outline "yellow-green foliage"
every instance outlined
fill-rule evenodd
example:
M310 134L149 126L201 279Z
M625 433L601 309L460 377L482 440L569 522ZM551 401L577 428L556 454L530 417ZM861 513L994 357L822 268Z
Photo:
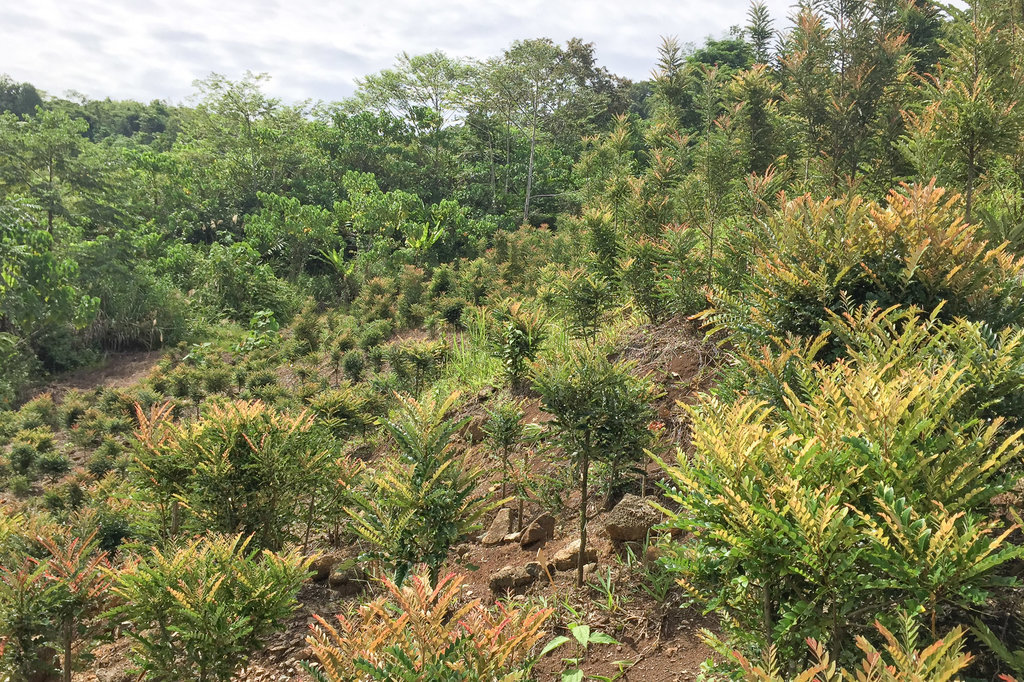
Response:
M185 424L171 423L166 405L147 417L140 412L138 483L148 489L161 512L164 533L175 533L179 527L174 506L183 499L191 513L190 519L202 530L251 533L257 546L277 549L292 536L303 513L309 506L309 496L319 489L318 477L337 478L347 467L340 464L320 431L313 429L314 416L307 413L289 414L260 402L235 401L210 405L202 418Z
M959 373L959 382L965 390L956 407L956 414L986 418L1004 417L1009 427L1016 428L1024 417L1024 397L1019 389L1024 369L1024 332L1012 327L996 332L983 323L957 319L948 322L941 319L942 305L927 316L916 310L894 306L883 310L868 305L842 315L830 314L823 333L815 337L774 338L769 345L756 350L736 349L735 371L728 376L720 392L728 395L735 388L764 399L774 406L782 406L787 389L803 397L814 391L822 379L812 366L831 342L842 348L848 364L855 366L870 364L879 368L879 379L887 381L913 368L929 368L939 371L947 365Z
M960 316L1001 327L1019 319L1024 311L1023 283L1024 261L1011 255L1005 248L985 242L976 226L963 223L957 197L947 198L943 189L930 185L905 186L901 192L892 191L882 205L858 197L816 200L806 195L789 201L768 221L756 244L749 277L752 288L739 294L719 287L712 292L712 309L706 314L715 325L731 330L740 344L756 347L788 333L812 337L822 331L829 312L842 312L872 300L883 307L894 304L914 305L930 311L946 300L941 314L947 319Z
M674 526L693 532L693 539L678 546L672 564L693 596L724 613L739 644L749 651L762 651L774 644L786 658L798 658L806 637L825 640L835 655L847 653L854 637L897 606L923 610L934 630L936 619L949 611L982 602L999 579L997 567L1022 553L1004 542L1012 528L1004 528L986 514L988 501L1009 484L1008 465L1019 461L1023 447L1020 432L1007 434L1001 419L979 420L958 415L957 408L967 390L959 371L948 365L905 367L893 372L886 363L810 365L811 394L802 399L787 387L781 407L774 409L749 396L729 405L710 398L692 409L694 455L666 468L672 483L670 496L682 509L670 514Z
M856 667L850 669L837 667L822 644L811 638L807 642L815 661L812 666L796 674L787 674L774 649L770 649L763 664L754 664L740 653L735 651L734 657L741 667L743 682L880 682L947 682L960 679L959 673L972 661L972 655L964 652L964 632L962 628L956 628L929 646L917 650L918 630L912 619L903 617L901 630L898 637L879 622L876 626L885 644L880 650L864 637L857 637L857 645L863 656Z
M474 492L483 473L481 469L468 467L461 452L456 451L451 438L467 421L447 418L459 395L454 393L441 403L429 399L421 402L405 397L400 404L398 419L383 423L398 447L395 456L384 459L366 489L354 495L351 511L355 531L375 548L370 555L384 562L393 571L399 586L415 564L425 563L432 579L436 581L452 545L469 533L480 528L480 518L503 501L491 502L486 494L480 496Z
M133 639L132 658L148 680L164 682L183 681L228 680L257 647L263 637L285 626L297 603L294 597L309 574L310 559L291 554L252 551L240 536L220 536L212 535L191 542L175 552L164 552L156 548L145 558L136 558L119 572L114 592L121 604L114 613L133 624L128 635Z
M323 670L316 673L322 682L355 682L365 680L463 680L467 682L511 682L525 679L533 663L532 650L544 636L543 625L551 614L551 609L515 608L499 602L493 609L486 609L478 599L459 605L463 577L448 575L432 589L426 577L414 576L401 588L386 580L382 581L388 595L363 606L352 617L338 616L336 626L318 617L308 641Z

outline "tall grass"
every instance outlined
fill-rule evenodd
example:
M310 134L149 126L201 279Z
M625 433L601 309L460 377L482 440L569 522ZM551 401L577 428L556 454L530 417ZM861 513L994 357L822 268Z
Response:
M500 381L500 362L489 353L486 335L487 317L490 311L482 306L467 310L463 317L465 329L453 335L450 357L438 380L429 390L433 397L442 398L454 391L477 391Z

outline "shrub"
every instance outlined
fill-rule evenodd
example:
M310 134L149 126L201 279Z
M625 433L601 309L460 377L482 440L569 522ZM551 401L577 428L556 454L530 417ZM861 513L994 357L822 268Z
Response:
M95 639L104 627L94 619L103 609L111 579L105 555L100 552L93 536L84 539L49 528L40 529L31 549L38 556L22 555L16 564L0 563L0 636L7 646L0 649L0 662L15 679L54 679L55 673L62 672L62 679L69 682L74 668L83 656L75 647L76 643Z
M47 393L39 396L24 404L18 412L22 429L35 429L41 427L52 429L58 428L59 422L59 416L57 408L51 395Z
M924 649L917 649L919 636L917 624L911 618L903 617L898 636L880 623L875 624L886 645L880 650L863 637L858 637L857 646L864 656L852 670L844 668L838 670L823 645L816 640L810 638L807 643L814 660L812 667L798 673L787 675L774 650L769 650L763 664L757 665L738 652L732 654L742 672L740 678L745 682L776 682L825 679L837 682L858 682L870 680L881 682L912 682L916 681L941 682L953 682L972 660L971 654L964 653L964 631L959 627Z
M850 366L870 364L884 369L880 378L887 381L905 371L926 367L939 369L948 365L960 374L958 381L966 390L955 407L959 419L1004 417L1007 428L1016 429L1024 422L1024 395L1019 390L1020 376L1024 375L1024 331L1009 328L996 333L983 323L964 320L942 321L939 309L926 316L919 311L895 306L882 310L869 305L842 315L831 314L822 335L812 339L793 337L773 340L769 352L750 353L742 350L735 352L735 361L716 391L722 396L735 396L743 392L759 397L780 408L789 390L804 398L820 383L821 375L812 367L830 343L840 348Z
M410 680L437 680L475 682L508 682L524 679L535 663L533 649L544 638L543 626L552 613L551 609L514 608L500 602L492 609L485 608L479 599L459 605L463 578L449 574L432 588L425 578L413 576L404 588L383 579L386 596L364 605L350 618L339 615L336 627L318 617L308 641L323 670L308 669L321 682L344 682L367 679Z
M397 420L383 422L397 446L397 457L387 459L375 473L365 489L355 493L351 510L355 531L376 548L366 556L383 561L395 576L395 582L400 586L413 567L420 563L427 565L432 583L436 584L451 547L462 538L480 527L479 519L495 506L486 497L474 494L483 471L467 468L462 456L455 452L451 437L466 423L445 418L459 396L453 393L444 403L404 398L400 400Z
M300 558L297 554L279 555L266 550L260 552L248 550L248 542L236 536L205 538L193 541L174 553L166 555L155 547L147 558L137 558L120 573L113 592L122 603L112 614L134 625L127 633L133 639L132 658L146 678L158 682L230 680L265 636L283 627L296 605L296 594L309 573L310 560Z
M389 278L375 277L363 283L358 295L353 302L353 312L357 318L366 322L381 321L391 321L395 316L394 302L398 294L395 281Z
M655 415L650 405L653 395L651 384L630 376L631 365L623 363L610 363L601 351L585 349L572 356L567 362L556 361L547 363L538 369L534 381L535 388L540 391L543 408L554 417L547 427L552 438L561 448L563 455L578 465L581 495L579 526L581 548L577 570L577 585L582 587L585 551L587 543L587 509L589 501L589 475L591 462L599 459L612 463L616 470L626 461L640 459L652 436L647 427ZM617 480L617 475L613 474L611 480Z
M341 364L346 376L351 380L357 382L361 380L363 372L365 368L366 360L365 356L361 351L355 350L350 350L344 354Z
M905 187L903 193L893 191L882 206L856 198L814 200L807 195L787 202L767 224L767 233L754 243L757 257L751 260L748 290L740 293L717 287L712 293L712 306L706 317L714 324L733 332L735 342L751 350L789 334L813 338L822 332L830 312L839 314L871 301L884 308L895 303L933 310L945 300L941 315L948 320L958 317L987 323L998 329L1020 320L1024 310L1023 286L1024 260L1012 257L1003 246L992 247L982 239L978 226L964 224L955 199L944 199L944 191L931 184ZM842 350L830 345L827 355L834 356Z
M387 320L379 319L365 324L362 331L359 342L360 347L367 351L382 344L394 334L394 328L391 322Z
M577 268L566 273L557 278L552 287L551 295L573 336L585 339L590 345L594 343L604 315L610 308L613 302L613 289L609 281L602 276L591 273L581 268Z
M967 390L952 366L912 367L887 376L888 364L867 363L811 366L814 382L806 399L787 389L783 407L771 409L753 397L729 405L710 398L692 409L694 453L673 466L664 465L670 478L669 497L681 507L668 513L671 527L693 533L691 540L676 546L670 564L697 600L728 614L729 632L743 651L758 652L773 644L786 660L799 661L807 636L829 642L834 655L846 657L851 639L869 631L871 624L897 606L922 613L936 636L936 623L948 614L979 604L1002 582L998 567L1024 552L1005 543L1009 531L988 515L989 500L1014 482L1006 468L1023 450L1020 433L1006 434L1001 419L959 418L956 411Z
M312 429L313 416L303 413L293 416L281 413L263 403L237 401L209 407L203 417L184 426L168 422L166 407L145 420L139 432L140 445L138 483L149 490L164 511L163 527L172 533L177 527L166 514L174 514L176 496L183 496L203 528L225 533L240 531L252 536L254 546L276 549L293 536L295 522L299 520L311 489L310 479L318 472L329 475L325 466L329 453L317 432Z
M8 487L10 491L15 497L23 499L29 496L32 491L32 482L28 476L24 475L13 475L8 482Z
M36 427L31 429L22 429L15 434L15 444L22 443L26 443L32 446L39 453L51 452L56 447L55 434L47 427Z
M386 357L392 370L403 385L414 395L418 395L427 384L434 379L448 358L449 349L445 341L418 341L394 342L387 347Z
M22 476L27 476L33 471L39 455L38 451L28 443L21 442L13 445L9 457L10 467L15 474Z
M51 483L55 482L60 478L70 472L71 468L71 461L64 455L57 452L49 452L41 456L37 463L37 468L39 473L50 478Z
M373 420L372 410L373 406L371 398L362 390L349 382L344 382L334 389L318 392L309 399L308 403L318 422L335 437L340 439L357 432L365 434L367 427Z
M494 407L486 411L487 418L483 425L483 429L488 438L490 448L499 459L502 473L501 486L501 498L505 497L509 478L510 458L513 453L521 444L524 433L524 426L522 422L524 413L520 403L509 401L501 401Z
M501 361L502 371L510 387L515 391L521 391L525 386L530 362L535 360L547 337L544 321L538 311L529 311L519 302L506 299L492 309L492 315L487 331L488 342L492 356Z
M63 399L59 411L59 421L65 428L70 429L81 419L89 408L89 404L83 395L77 392L69 392Z

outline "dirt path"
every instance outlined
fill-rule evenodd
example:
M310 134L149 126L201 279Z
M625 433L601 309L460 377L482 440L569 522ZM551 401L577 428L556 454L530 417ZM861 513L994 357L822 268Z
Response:
M145 379L152 371L162 355L163 350L117 353L108 353L99 365L80 369L59 376L37 390L35 394L51 393L57 399L72 389L89 390L99 387L112 388L128 388Z

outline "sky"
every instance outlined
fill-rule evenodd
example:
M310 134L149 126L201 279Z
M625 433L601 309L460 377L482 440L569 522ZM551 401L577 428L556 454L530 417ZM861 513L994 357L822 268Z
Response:
M731 26L745 24L748 0L303 0L37 0L0 0L0 72L60 97L73 90L93 98L184 101L193 93L192 82L215 72L236 80L248 70L272 75L267 91L287 101L343 99L354 91L356 78L390 66L399 52L414 54L440 49L453 56L483 58L498 54L515 39L546 37L562 42L574 36L595 43L598 62L617 74L635 79L647 78L655 62L661 36L674 36L683 42L701 43L706 36L723 37ZM779 28L789 13L790 0L767 0Z

